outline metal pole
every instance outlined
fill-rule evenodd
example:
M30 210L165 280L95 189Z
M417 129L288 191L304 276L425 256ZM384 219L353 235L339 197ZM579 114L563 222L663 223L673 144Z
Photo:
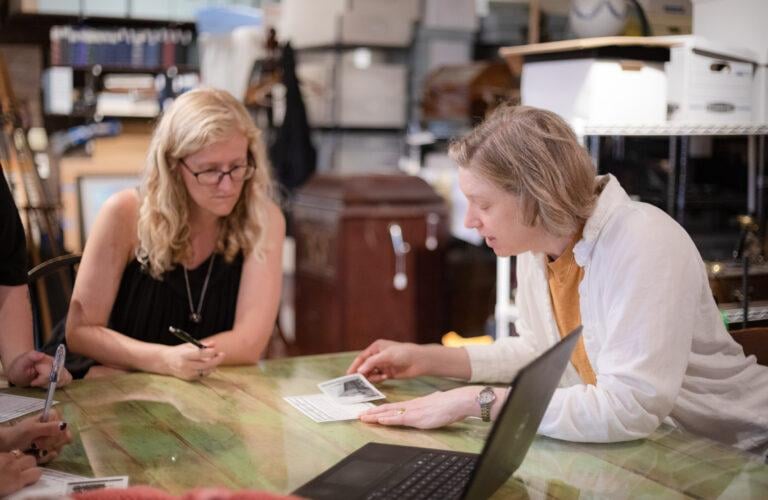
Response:
M675 216L675 200L676 186L677 164L677 136L669 136L669 146L668 153L669 169L667 187L667 200L666 205L668 214L673 217Z
M496 299L495 313L496 325L496 339L504 338L509 336L509 307L511 299L510 282L511 270L510 257L497 257Z
M687 184L688 154L690 138L687 136L680 136L679 161L679 168L677 184L676 206L675 208L676 220L681 226L684 225Z

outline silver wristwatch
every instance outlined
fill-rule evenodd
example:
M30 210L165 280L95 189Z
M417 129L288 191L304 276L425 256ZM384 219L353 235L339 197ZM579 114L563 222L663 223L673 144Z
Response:
M482 389L476 398L476 400L480 406L481 412L481 417L484 422L490 422L491 407L495 402L497 398L495 393L492 387L487 386Z

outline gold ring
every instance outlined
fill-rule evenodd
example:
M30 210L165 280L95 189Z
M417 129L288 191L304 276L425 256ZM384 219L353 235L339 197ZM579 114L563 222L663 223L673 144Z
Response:
M397 415L402 415L406 412L406 408L400 408L395 411L397 411Z
M18 449L15 449L10 451L10 453L17 459L21 458L23 456L23 452L22 451Z

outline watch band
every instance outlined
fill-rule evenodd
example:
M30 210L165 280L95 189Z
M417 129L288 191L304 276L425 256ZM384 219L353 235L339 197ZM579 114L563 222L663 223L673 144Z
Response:
M484 422L490 422L491 410L492 405L496 402L496 395L492 387L487 386L481 390L477 397L477 402L479 403L481 412L481 417Z
M488 403L481 403L481 417L483 422L490 422L490 414L492 401Z

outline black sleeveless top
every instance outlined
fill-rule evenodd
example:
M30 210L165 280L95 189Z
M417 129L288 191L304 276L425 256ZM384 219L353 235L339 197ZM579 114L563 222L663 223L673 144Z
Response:
M184 276L184 268L180 265L164 274L161 280L154 279L135 258L127 265L123 273L107 326L118 332L141 341L171 345L183 343L168 331L169 326L181 328L196 338L201 339L222 331L231 329L234 323L243 259L242 252L229 264L221 255L213 254L196 268L187 270L193 307L197 311L201 293L211 260L215 256L200 315L200 324L191 321L188 293Z
M156 280L143 270L138 261L133 259L124 270L107 326L118 332L141 341L170 345L177 345L183 342L167 331L169 326L181 328L196 338L201 339L233 327L243 262L243 257L241 252L228 264L220 254L215 257L201 313L201 321L198 325L191 320L183 267L179 266L163 275L163 280ZM99 364L92 359L67 350L66 367L76 379L83 378L92 365ZM188 271L193 304L196 311L211 256L195 269ZM66 317L57 324L52 333L52 337L42 350L48 354L53 355L59 343L66 343L65 334Z

